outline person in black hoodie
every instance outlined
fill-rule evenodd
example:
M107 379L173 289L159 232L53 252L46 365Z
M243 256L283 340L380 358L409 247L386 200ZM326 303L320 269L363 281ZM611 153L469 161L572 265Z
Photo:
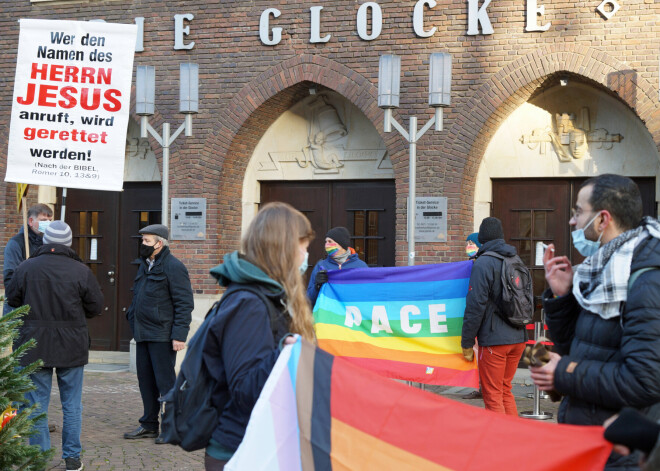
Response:
M224 263L212 269L211 273L221 286L229 287L247 285L257 289L268 299L272 306L267 305L258 294L244 290L231 292L213 319L204 348L204 364L216 380L213 402L218 411L218 424L206 449L205 466L207 471L222 470L242 441L251 412L280 352L281 344L294 341L287 332L299 334L310 342L315 342L311 310L307 300L302 275L307 268L308 246L314 235L311 225L304 215L286 203L274 202L264 206L251 223L242 241L241 251L225 255Z
M503 263L501 259L486 255L487 252L495 252L505 257L516 256L516 248L505 243L503 230L501 221L493 216L483 219L479 230L478 241L482 244L476 255L470 278L462 330L461 346L466 361L474 361L475 336L478 341L479 376L483 398L486 409L501 413L517 416L517 409L511 383L524 349L527 338L525 328L515 327L506 322L500 313L497 303L502 294L501 273Z
M531 377L540 390L554 390L564 396L558 411L558 422L577 425L599 425L626 406L634 407L652 421L660 419L660 268L660 224L656 218L643 217L641 196L637 185L628 177L606 174L586 180L579 189L575 208L569 224L575 228L572 234L573 245L585 258L582 264L573 267L565 255L556 256L554 244L550 244L544 255L545 276L549 287L543 294L543 305L550 334L555 346L547 365L531 368ZM638 470L639 455L638 451L626 457L612 452L605 469Z
M53 368L56 372L63 412L62 445L62 458L66 461L66 470L79 470L83 468L80 459L81 443L83 367L88 363L89 335L85 318L101 314L104 300L99 284L90 269L82 262L71 248L72 234L70 227L64 221L54 221L45 230L42 246L27 260L17 267L7 289L7 299L10 306L17 307L28 304L31 308L19 330L19 335L14 342L14 349L34 338L38 344L19 359L20 365L25 366L41 358L44 366L29 376L37 389L25 395L30 404L39 403L34 414L47 413L50 399ZM39 445L43 451L51 448L47 419L36 423L37 433L29 438L30 444Z

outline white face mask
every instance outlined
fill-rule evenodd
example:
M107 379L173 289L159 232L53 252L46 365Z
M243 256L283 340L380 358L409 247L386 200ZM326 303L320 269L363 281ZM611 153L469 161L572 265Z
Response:
M583 231L590 226L600 213L599 211L586 225L584 228L575 230L571 233L573 244L580 254L586 257L590 256L596 253L600 247L603 233L601 233L596 241L587 240Z
M52 222L48 220L38 221L38 231L43 234L44 234L47 228L51 223Z
M300 270L301 275L304 275L309 266L308 263L309 253L305 251L305 255L303 261L299 267L299 272Z

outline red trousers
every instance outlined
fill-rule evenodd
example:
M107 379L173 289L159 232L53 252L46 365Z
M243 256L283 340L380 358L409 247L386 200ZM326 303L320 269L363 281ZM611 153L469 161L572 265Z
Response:
M491 346L478 346L478 366L482 392L486 410L517 416L517 409L514 396L511 391L512 387L511 383L517 369L518 364L525 347L525 343Z

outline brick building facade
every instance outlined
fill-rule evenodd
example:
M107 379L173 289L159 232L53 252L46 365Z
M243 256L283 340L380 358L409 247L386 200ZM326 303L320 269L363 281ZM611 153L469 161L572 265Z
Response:
M656 0L621 0L602 4L603 13L598 11L600 0L582 2L493 0L489 3L472 1L373 2L367 16L382 11L382 32L370 41L358 36L360 2L212 1L136 1L110 0L4 1L0 24L1 68L0 135L7 142L20 18L83 20L102 19L109 22L136 23L143 17L142 51L135 53L135 64L156 66L156 113L149 122L158 130L164 122L180 123L184 117L178 113L178 69L181 62L196 62L200 68L200 112L193 118L194 137L179 137L171 147L170 197L206 197L207 236L205 241L171 241L172 250L189 268L200 311L218 291L208 272L227 251L237 249L244 224L246 171L261 139L280 117L314 91L334 93L358 109L381 137L389 161L395 193L394 263L407 264L406 223L408 184L408 145L397 132L383 133L383 111L377 107L379 55L393 53L402 57L401 106L393 115L406 127L410 116L417 116L422 126L434 113L428 105L428 55L432 52L450 52L453 62L451 105L444 110L444 131L426 133L418 144L417 195L447 197L447 241L417 244L417 263L435 263L462 259L464 238L497 203L489 186L483 187L490 196L479 196L480 176L489 147L500 128L527 102L539 108L543 98L561 93L562 79L571 85L603 98L596 113L590 104L591 122L601 119L618 102L623 116L647 135L634 143L649 151L647 162L657 161L660 142L660 118L658 58L660 5ZM512 172L509 177L531 178L580 178L599 173L608 166L561 161L549 140L547 152L537 159L555 159L544 166L533 160L525 172ZM15 184L0 182L4 220L0 238L3 247L22 222L15 210ZM312 42L312 7L320 7L320 38L331 35L327 42ZM268 19L266 40L274 41L273 28L282 28L279 44L267 46L260 35L260 20ZM655 189L657 174L650 163L647 171L631 170L630 176L652 178L650 188ZM531 129L521 129L511 142L524 146ZM183 24L188 30L177 38L175 15L184 15ZM415 12L423 14L423 37L413 24ZM161 147L150 137L149 144L160 166ZM6 144L0 148L0 173L5 174ZM593 127L583 123L586 139L594 143ZM620 152L627 136L606 151ZM600 147L618 130L608 128ZM29 200L35 203L37 191L30 189ZM371 18L365 32L374 35ZM569 106L560 112L580 114ZM281 15L263 13L276 8ZM467 34L476 23L477 34ZM136 121L133 96L132 117Z

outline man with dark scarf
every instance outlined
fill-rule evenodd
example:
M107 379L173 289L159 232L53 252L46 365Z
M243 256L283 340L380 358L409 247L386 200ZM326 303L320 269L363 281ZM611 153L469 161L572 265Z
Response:
M570 225L575 227L572 236L574 246L586 259L574 269L566 256L555 256L554 245L550 244L544 255L544 267L549 288L542 297L546 320L555 349L545 366L531 368L531 377L541 390L554 390L564 396L558 412L558 422L579 425L599 425L626 406L633 407L652 420L660 419L660 269L660 224L657 219L642 216L642 202L638 186L629 178L608 174L587 180L580 188ZM613 451L605 469L629 470L638 469L638 452L625 457Z

